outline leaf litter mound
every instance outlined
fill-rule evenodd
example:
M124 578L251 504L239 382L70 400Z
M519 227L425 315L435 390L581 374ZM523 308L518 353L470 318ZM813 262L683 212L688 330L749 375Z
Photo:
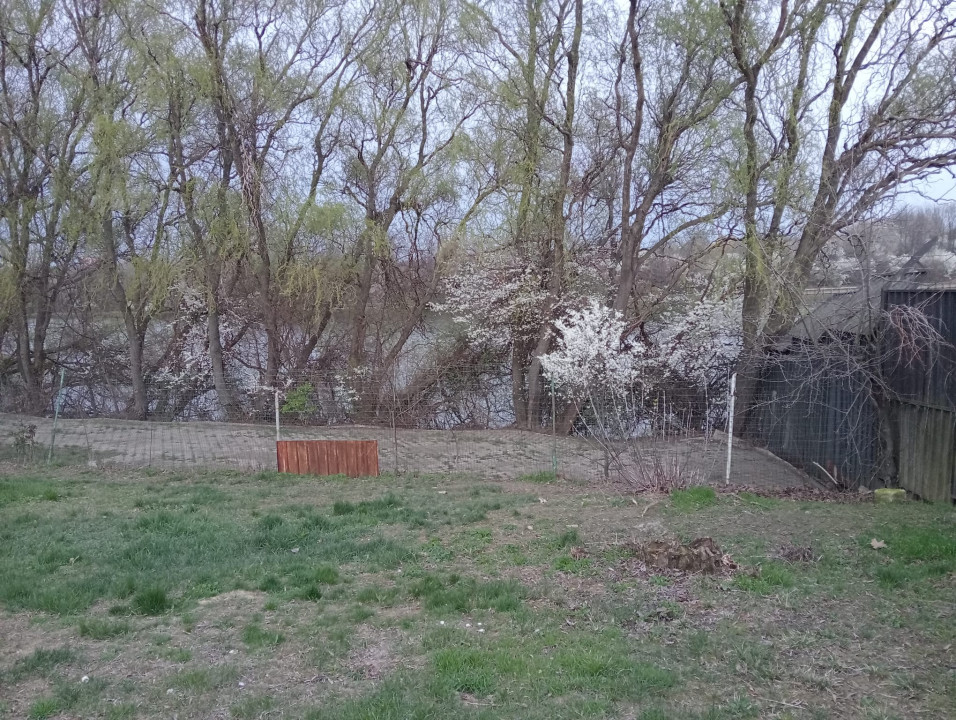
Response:
M679 571L685 573L719 574L737 569L737 565L729 555L723 552L711 537L702 537L685 544L675 540L658 540L637 544L629 544L625 546L631 558L643 564L647 570L660 571Z

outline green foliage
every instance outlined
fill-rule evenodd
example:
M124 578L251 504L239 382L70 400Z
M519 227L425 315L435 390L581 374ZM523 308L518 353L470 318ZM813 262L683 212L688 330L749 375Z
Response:
M312 399L315 390L312 383L307 382L299 385L286 393L284 402L280 409L282 413L298 415L301 419L316 412L317 408Z

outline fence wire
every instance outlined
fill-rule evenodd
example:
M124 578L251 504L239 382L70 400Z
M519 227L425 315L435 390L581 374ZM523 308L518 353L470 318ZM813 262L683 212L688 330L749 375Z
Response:
M9 456L23 460L45 460L52 445L54 461L160 468L221 468L275 471L277 428L280 439L373 440L378 442L380 470L389 474L463 473L494 480L567 478L571 480L651 487L679 475L681 483L722 483L725 478L728 408L727 383L704 387L674 383L652 389L640 385L624 391L598 387L574 399L544 381L536 398L514 391L510 374L488 366L464 366L402 374L298 373L269 386L234 382L225 387L226 403L208 376L160 378L149 385L147 420L131 419L130 389L67 377L62 390L53 390L41 416L17 412L16 387L0 387L0 437ZM786 378L765 377L744 440L734 439L731 482L755 487L806 485L811 481L804 472L772 455L767 448L818 478L817 464L835 475L870 472L869 460L852 468L843 456L832 462L833 437L854 438L814 424L819 417L839 418L845 412L833 397L788 386ZM54 439L54 412L60 406Z

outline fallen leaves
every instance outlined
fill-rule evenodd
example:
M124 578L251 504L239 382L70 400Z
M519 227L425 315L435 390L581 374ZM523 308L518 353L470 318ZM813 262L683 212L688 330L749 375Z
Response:
M871 538L870 544L873 549L879 549L886 548L886 543L883 541L875 538Z

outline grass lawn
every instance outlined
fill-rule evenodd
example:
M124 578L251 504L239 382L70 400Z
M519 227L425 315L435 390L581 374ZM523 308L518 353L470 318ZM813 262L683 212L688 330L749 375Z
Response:
M303 718L336 720L629 718L644 719L956 717L956 512L947 506L810 503L694 490L668 497L624 497L608 490L537 477L510 484L457 476L388 477L363 480L227 473L185 474L30 468L0 466L0 718ZM742 568L713 577L648 570L632 556L634 542L711 536ZM807 547L803 558L785 561L786 549Z

